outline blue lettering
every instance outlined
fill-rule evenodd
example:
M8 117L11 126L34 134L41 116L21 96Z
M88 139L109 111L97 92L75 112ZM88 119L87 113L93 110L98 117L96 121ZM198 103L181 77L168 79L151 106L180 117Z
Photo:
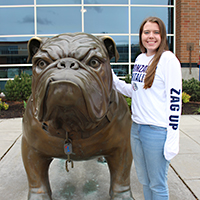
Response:
M133 68L133 72L145 72L148 66L149 65L145 65L135 64Z
M138 79L139 73L137 73L136 78L137 81Z
M170 90L170 94L173 94L173 92L179 95L180 95L181 90L179 88L179 91L178 91L173 88Z
M177 90L173 88L170 90L170 94L176 95L180 95L178 96L170 96L171 100L169 101L172 103L176 102L180 102L181 99L180 98L181 90L179 90L181 89ZM173 130L177 130L178 129L179 115L171 115L169 118L170 121L169 126L171 126ZM180 109L180 105L178 104L171 104L170 106L170 110L173 111L179 111Z
M138 71L140 72L144 71L145 67L145 65L141 65L139 66L138 67Z
M138 73L134 72L132 75L132 81L144 82L143 81L146 74L144 73Z
M177 130L178 126L178 124L171 123L168 125L172 126L172 128L173 130Z
M141 81L142 83L144 80L145 74L142 74Z
M132 81L134 79L135 75L135 73L133 73L132 76Z
M139 74L138 81L141 82L141 78L142 74Z
M178 122L179 120L179 116L177 115L171 115L169 118L170 121L173 122Z
M175 96L170 96L171 98L171 102L170 100L171 104L173 102L179 102L180 100L180 98Z
M179 105L173 104L170 106L170 110L175 111L179 111L180 107Z

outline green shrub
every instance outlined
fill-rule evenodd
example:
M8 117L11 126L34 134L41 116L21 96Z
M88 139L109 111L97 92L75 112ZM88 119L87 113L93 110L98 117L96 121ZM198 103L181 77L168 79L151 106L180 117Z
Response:
M24 105L25 110L26 109L27 103L26 101L23 101Z
M193 78L188 80L183 80L182 83L182 91L190 95L191 96L190 101L196 101L194 102L198 101L199 103L200 99L200 81L197 80Z
M199 114L200 112L200 107L196 110L195 114Z
M7 110L8 110L9 106L7 103L1 101L3 100L0 98L0 112L2 109Z
M13 101L20 101L27 100L29 97L31 93L31 86L32 80L30 75L22 72L20 76L16 75L14 78L14 80L8 80L5 85L5 89L4 93L6 98L6 100Z
M184 92L182 92L182 102L184 103L188 103L190 100L191 96L188 94Z
M130 108L131 106L131 100L132 102L131 98L127 97L125 97L127 103Z

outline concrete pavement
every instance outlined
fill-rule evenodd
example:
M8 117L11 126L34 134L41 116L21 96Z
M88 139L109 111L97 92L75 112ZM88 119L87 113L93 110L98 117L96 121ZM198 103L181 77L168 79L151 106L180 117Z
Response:
M200 115L181 115L180 134L180 153L171 161L171 165L169 169L168 182L170 194L170 200L191 200L200 199L200 129ZM53 194L53 200L62 200L66 199L81 200L109 200L109 183L110 179L107 164L99 163L95 160L75 162L75 167L67 173L65 169L65 161L57 159L55 159L52 163L49 170L51 187ZM28 184L25 171L22 163L21 154L21 140L22 126L21 128L22 118L17 118L13 119L0 119L0 169L0 200L26 200L28 192ZM131 186L133 195L136 200L144 200L141 186L137 179L135 169L133 163L131 173Z

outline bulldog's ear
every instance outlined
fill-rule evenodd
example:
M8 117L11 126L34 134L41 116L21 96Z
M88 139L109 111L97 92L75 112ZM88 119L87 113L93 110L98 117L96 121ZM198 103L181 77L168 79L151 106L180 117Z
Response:
M40 47L41 43L42 45L43 40L46 40L47 38L42 39L38 37L35 37L31 38L28 42L27 46L28 52L28 57L27 62L29 62L29 61L36 53Z
M119 58L119 54L117 50L115 42L111 37L107 36L100 36L100 39L103 41L106 48L108 52L110 59L111 60L114 56L115 58L115 62L117 62Z

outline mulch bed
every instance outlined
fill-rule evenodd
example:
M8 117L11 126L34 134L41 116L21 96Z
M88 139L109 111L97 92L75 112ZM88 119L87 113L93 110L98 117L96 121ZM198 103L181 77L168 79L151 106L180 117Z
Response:
M182 115L186 115L188 114L193 115L193 114L195 115L200 114L200 102L191 102L193 101L189 102L185 104L183 104L182 109Z
M10 101L6 101L6 102L9 106L8 110L4 110L4 109L0 111L0 119L12 118L16 118L23 117L23 114L25 110L24 107L24 103L22 102Z
M23 117L23 115L25 110L24 108L24 104L21 100L21 102L11 101L6 101L7 104L9 104L9 109L5 111L6 110L1 110L0 113L0 119L12 118L16 118ZM185 115L195 115L200 114L198 111L198 108L200 112L200 110L200 102L188 102L190 103L183 104L182 110L182 114Z

